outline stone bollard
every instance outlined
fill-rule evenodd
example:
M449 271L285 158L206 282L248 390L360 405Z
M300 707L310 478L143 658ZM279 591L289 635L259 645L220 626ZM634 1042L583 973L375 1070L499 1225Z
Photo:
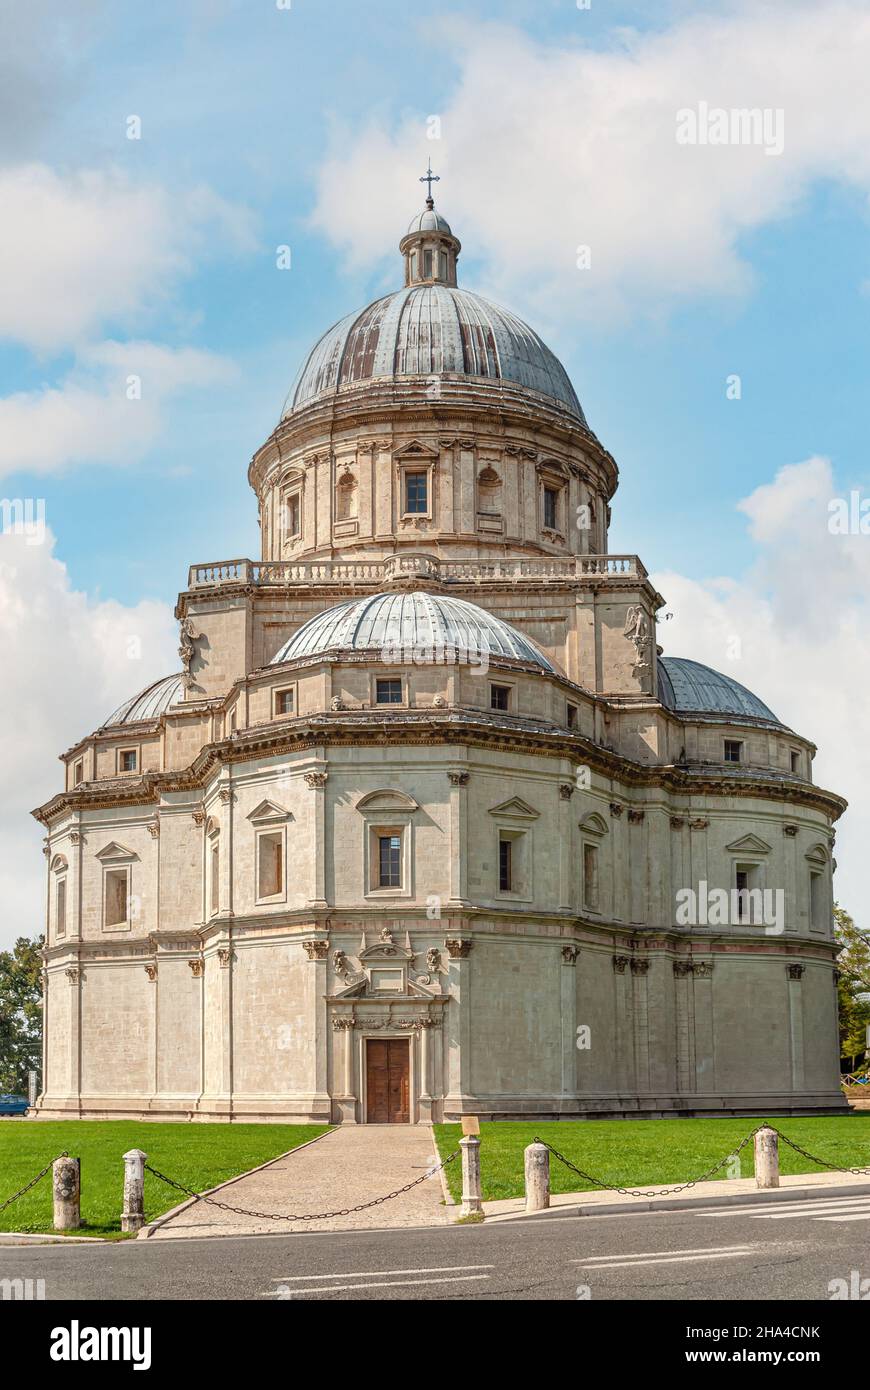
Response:
M755 1133L754 1140L755 1174L757 1187L761 1189L779 1188L779 1170L778 1135L774 1129L764 1126Z
M550 1177L549 1150L545 1144L536 1141L526 1147L524 1152L526 1212L531 1212L547 1209L550 1205Z
M145 1224L144 1203L144 1170L147 1154L137 1149L133 1149L124 1154L124 1179L123 1208L121 1220L121 1228L123 1232L138 1231Z
M53 1187L53 1219L54 1229L59 1231L76 1229L81 1225L80 1210L80 1162L78 1158L65 1156L54 1160L52 1173Z
M462 1153L462 1191L461 1216L465 1216L482 1213L480 1165L480 1139L473 1136L464 1136L459 1142Z

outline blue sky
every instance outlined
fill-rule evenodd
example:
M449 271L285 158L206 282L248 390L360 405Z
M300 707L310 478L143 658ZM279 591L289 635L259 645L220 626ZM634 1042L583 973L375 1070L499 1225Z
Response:
M464 242L459 279L526 317L564 361L595 431L620 464L610 549L640 554L668 598L667 650L723 667L737 632L743 656L730 671L821 746L816 776L853 800L845 843L861 844L870 756L852 746L850 692L867 688L870 563L860 542L833 549L825 524L828 497L868 485L866 432L870 166L870 6L862 0L730 0L714 5L505 0L500 3L325 0L153 0L147 7L95 0L0 1L0 496L45 499L53 552L17 552L0 536L0 637L19 658L4 712L19 723L14 786L7 756L8 854L33 856L39 832L22 828L26 811L57 786L55 754L176 660L171 608L191 563L258 554L255 499L246 481L248 459L273 428L304 353L332 321L400 283L399 237L424 196L418 179L430 157L441 176L436 201ZM704 102L785 110L785 151L769 159L761 149L678 150L673 135L675 110ZM145 634L136 668L116 654L128 629ZM851 903L870 898L855 866L840 872ZM122 386L128 373L141 374L143 401L125 405ZM576 247L592 246L592 272L577 271ZM276 269L276 247L291 246L292 270ZM726 379L740 375L741 399L726 399ZM11 890L19 905L32 901L31 882ZM141 140L127 139L129 116L141 118ZM428 139L432 114L442 122L441 139Z
M458 76L450 45L430 25L446 18L440 4L295 0L290 11L250 2L81 7L92 19L75 37L56 107L28 140L27 154L59 168L118 168L133 181L155 182L173 193L203 184L250 215L251 239L243 249L214 242L193 256L187 272L143 295L140 315L102 322L104 336L142 336L175 346L201 347L231 360L238 374L226 390L190 392L167 408L164 429L139 462L111 467L80 465L40 481L18 471L3 484L10 495L42 495L74 585L130 603L147 594L171 601L192 560L254 553L258 534L244 471L252 451L271 429L304 350L332 320L398 281L398 223L378 265L352 268L311 220L320 168L346 134L376 116L386 124L420 120L419 169L440 149L422 133L426 113L441 110ZM682 571L701 577L747 564L751 551L736 502L777 467L818 451L829 454L846 483L867 480L864 422L868 301L857 289L869 275L865 201L856 190L824 182L811 185L791 214L746 235L739 245L756 278L750 295L737 301L705 296L655 316L558 324L550 339L572 375L593 427L615 455L623 473L614 511L612 549L640 552L650 568L667 567L679 550ZM461 4L453 13L511 22L530 36L568 48L609 46L619 25L645 29L651 7L597 4L584 13L571 3ZM69 353L33 353L7 339L0 355L5 392L31 390L63 378ZM461 265L463 283L487 282L474 244L468 240ZM293 248L293 271L276 273L273 248L285 242ZM723 380L732 371L743 377L743 399L726 401ZM684 7L654 7L659 26L679 22ZM125 139L125 119L132 112L143 119L142 140ZM370 199L378 200L382 169L364 170ZM451 183L447 175L438 189L439 206L451 217ZM420 202L421 189L409 170L406 214ZM553 184L570 183L573 170L561 161L552 168ZM132 546L124 519L136 516L136 542ZM509 164L497 177L511 184Z

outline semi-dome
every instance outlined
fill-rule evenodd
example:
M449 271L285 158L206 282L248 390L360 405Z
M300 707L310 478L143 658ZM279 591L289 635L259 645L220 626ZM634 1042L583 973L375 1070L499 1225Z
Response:
M479 607L464 600L416 591L408 593L385 593L344 601L306 621L280 650L270 664L329 653L382 651L390 654L386 659L397 659L398 651L454 650L513 659L536 666L545 671L555 672L553 665L531 640L507 623Z
M754 694L734 679L693 660L675 657L660 657L658 662L660 699L665 706L681 714L720 717L724 715L760 720L784 728L777 716Z
M456 270L461 244L429 198L423 211L415 216L399 246L405 261L405 287L347 315L329 329L311 349L285 402L282 419L315 401L370 381L415 377L460 376L507 383L546 398L586 426L583 410L563 365L532 329L509 311L457 285Z
M124 703L105 720L102 727L130 724L142 721L156 719L171 707L184 699L184 688L182 676L175 674L160 679Z

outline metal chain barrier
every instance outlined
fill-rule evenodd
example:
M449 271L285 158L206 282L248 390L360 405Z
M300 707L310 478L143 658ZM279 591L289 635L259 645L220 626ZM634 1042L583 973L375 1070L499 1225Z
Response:
M39 1183L48 1173L52 1168L54 1163L58 1159L53 1159L29 1182L17 1192L0 1204L0 1213L14 1203ZM68 1157L68 1152L64 1151L56 1157L63 1158Z
M445 1168L459 1156L460 1150L456 1149L442 1162L426 1170L420 1177L389 1193L348 1208L321 1213L293 1214L256 1211L237 1207L208 1196L201 1195L165 1175L148 1163L145 1164L145 1171L150 1173L164 1183L199 1202L207 1203L227 1212L266 1220L300 1222L323 1220L346 1216L375 1207L411 1190Z
M707 1180L737 1156L763 1126L759 1126L749 1134L722 1160L696 1179L673 1187L654 1191L634 1190L617 1186L596 1178L573 1163L552 1146L536 1136L534 1142L542 1144L564 1165L595 1186L624 1195L650 1198L676 1194L689 1189Z
M706 1181L739 1154L761 1129L770 1128L793 1150L809 1161L827 1169L845 1174L870 1176L870 1168L844 1168L810 1153L772 1125L760 1125L752 1131L722 1160L696 1179L673 1187L650 1191L632 1190L599 1180L573 1163L547 1142L535 1136L535 1143L541 1143L565 1166L595 1186L624 1195L650 1198L678 1194Z
M802 1156L815 1164L833 1171L855 1175L870 1176L870 1168L844 1168L832 1163L827 1160L823 1160L811 1154L773 1126L770 1126L785 1143Z

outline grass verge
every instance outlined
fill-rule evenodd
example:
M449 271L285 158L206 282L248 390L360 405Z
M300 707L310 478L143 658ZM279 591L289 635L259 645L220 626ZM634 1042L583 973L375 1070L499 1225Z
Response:
M481 1170L484 1201L523 1196L523 1151L538 1136L592 1175L614 1186L639 1187L653 1184L680 1183L695 1179L736 1148L737 1144L764 1119L752 1118L527 1122L485 1122L481 1124ZM870 1168L870 1113L856 1113L850 1116L772 1119L773 1126L810 1152L837 1166ZM600 1190L551 1157L551 1185L554 1193ZM818 1173L822 1170L780 1141L780 1169L783 1174ZM435 1125L436 1138L442 1160L456 1148L462 1132L459 1124ZM459 1158L446 1169L449 1191L456 1202L461 1196L461 1171ZM755 1174L751 1142L740 1153L740 1170L731 1176L751 1177ZM726 1179L725 1168L716 1176Z
M274 1158L324 1133L327 1127L314 1125L146 1123L132 1121L14 1121L0 1122L0 1204L31 1179L42 1168L64 1150L81 1159L81 1211L83 1224L78 1235L119 1237L123 1192L123 1153L134 1147L144 1151L155 1168L195 1191L202 1192ZM52 1193L50 1172L34 1189L0 1213L0 1231L52 1232ZM183 1195L145 1172L145 1210L150 1220L186 1200Z

